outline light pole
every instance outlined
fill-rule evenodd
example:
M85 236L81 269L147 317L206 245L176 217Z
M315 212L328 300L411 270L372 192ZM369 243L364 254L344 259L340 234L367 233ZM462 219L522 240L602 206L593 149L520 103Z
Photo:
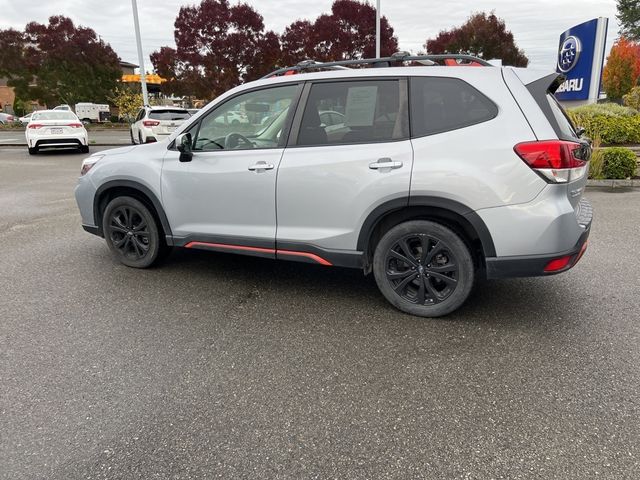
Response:
M380 0L377 0L376 7L376 58L380 58L381 53L380 52Z
M137 2L136 0L132 0L132 4L136 39L141 82L143 98L144 105L149 105L148 93L147 89L146 80L146 71L144 65L143 53L142 48L140 31L138 15Z

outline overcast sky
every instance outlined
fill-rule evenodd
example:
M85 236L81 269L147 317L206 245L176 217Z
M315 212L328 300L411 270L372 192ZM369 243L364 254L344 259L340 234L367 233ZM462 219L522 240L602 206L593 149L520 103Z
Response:
M381 0L381 11L390 21L399 40L401 49L416 52L421 49L426 39L435 36L440 30L461 25L473 11L493 11L506 21L507 28L511 30L519 47L523 49L534 67L555 68L556 55L559 34L571 26L599 16L610 17L607 50L618 35L615 0L495 0L491 1L451 0ZM78 23L92 28L113 47L122 60L138 64L130 0L56 0L29 2L25 0L0 0L0 28L23 28L28 21L46 22L48 16L60 14L68 16ZM148 54L165 45L173 45L173 23L181 5L197 3L195 0L138 0L145 61L145 65L149 70ZM319 14L330 11L332 0L247 0L264 18L266 28L281 33L287 25L298 19L315 19Z

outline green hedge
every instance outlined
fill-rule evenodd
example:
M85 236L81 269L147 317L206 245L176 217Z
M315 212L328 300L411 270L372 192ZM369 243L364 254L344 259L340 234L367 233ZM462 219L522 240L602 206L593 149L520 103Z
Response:
M634 152L624 147L611 147L602 149L602 176L607 179L624 179L635 176L637 165L637 158Z
M594 104L571 109L567 112L575 125L584 128L587 136L593 139L599 138L602 143L611 145L622 144L640 143L640 114L634 109L614 104Z

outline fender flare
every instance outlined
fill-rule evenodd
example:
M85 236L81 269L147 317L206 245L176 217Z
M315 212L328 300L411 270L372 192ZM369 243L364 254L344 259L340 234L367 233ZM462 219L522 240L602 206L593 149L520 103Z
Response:
M384 203L375 208L367 217L362 226L358 237L357 246L357 251L366 251L370 238L375 228L382 219L390 213L413 207L430 207L448 211L458 215L464 218L475 232L480 240L485 258L496 256L495 246L491 235L486 225L479 215L474 210L459 202L441 197L429 196L413 196L390 200Z
M121 187L125 187L137 190L148 198L151 202L154 208L157 213L166 237L172 235L168 219L160 202L155 194L147 187L141 183L129 180L114 180L105 183L98 188L94 196L93 208L94 220L98 228L98 232L100 236L104 235L102 228L102 219L99 214L100 210L100 198L104 192L112 188Z

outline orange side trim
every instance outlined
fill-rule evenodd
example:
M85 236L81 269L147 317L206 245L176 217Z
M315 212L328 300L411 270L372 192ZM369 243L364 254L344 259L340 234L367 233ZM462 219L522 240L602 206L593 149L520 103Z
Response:
M317 255L311 253L305 252L292 251L284 250L277 250L276 254L281 254L285 255L305 257L311 259L320 264L327 266L332 266L332 263L321 257Z

